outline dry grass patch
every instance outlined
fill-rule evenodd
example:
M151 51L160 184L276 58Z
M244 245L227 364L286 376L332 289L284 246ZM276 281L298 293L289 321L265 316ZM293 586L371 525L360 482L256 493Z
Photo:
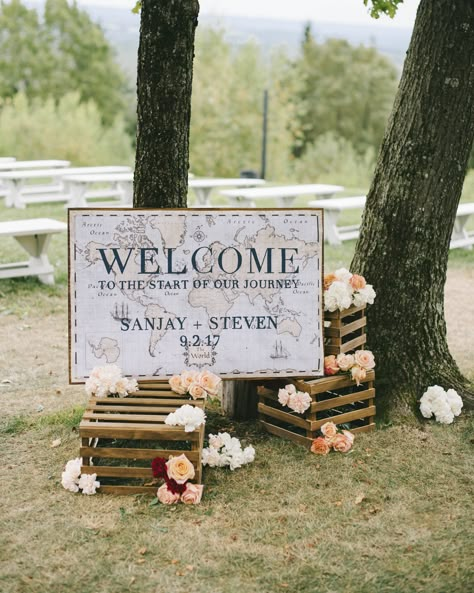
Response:
M430 425L424 430L395 427L358 437L352 454L312 455L300 447L263 434L255 424L232 425L236 433L257 447L256 463L234 472L216 469L205 470L205 498L199 508L150 506L150 499L139 497L85 496L64 491L59 482L63 463L78 453L78 436L72 429L78 416L73 411L60 423L57 416L16 433L0 435L3 454L1 480L6 487L2 497L0 590L5 593L64 593L154 592L247 593L287 590L298 592L440 592L466 593L472 575L472 474L471 470L472 422L467 415L450 427ZM230 427L231 422L214 414L210 419L211 430ZM62 438L61 447L49 448L54 438Z

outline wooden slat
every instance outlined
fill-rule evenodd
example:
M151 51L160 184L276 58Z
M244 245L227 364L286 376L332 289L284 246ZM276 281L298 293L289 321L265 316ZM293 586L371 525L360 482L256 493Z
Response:
M142 389L137 390L139 391L130 392L127 398L144 396L148 397L173 398L178 398L189 399L189 396L182 396L170 390L162 390L152 389L148 390Z
M337 355L337 354L350 352L365 344L367 340L366 334L364 334L344 343L340 346L324 345L324 351L325 355Z
M374 431L376 427L375 423L370 423L370 424L354 428L349 429L353 433L358 433L369 432Z
M145 449L114 447L80 447L80 455L83 457L106 458L123 459L153 459L156 457L163 457L167 459L170 456L178 456L184 453L192 463L199 460L201 454L197 451L188 451L169 449Z
M88 422L80 425L79 432L81 437L115 438L131 440L135 439L144 440L161 440L190 441L199 440L199 431L185 433L184 430L179 430L180 427L170 427L172 430L164 432L161 427L158 431L156 427L143 430L139 424L132 428L130 426L124 427L117 423L111 423L105 426L104 423L90 423Z
M147 413L156 414L167 414L176 411L176 406L129 406L111 405L91 406L87 405L86 411L93 411L94 413L107 412L118 412L126 414L128 413L139 414Z
M341 327L342 328L333 327L325 328L324 333L324 337L343 337L349 334L366 326L367 322L367 318L365 316L361 318Z
M320 420L310 422L311 426L310 429L313 431L318 430L325 422L332 421L336 424L340 424L349 422L358 419L364 418L375 415L375 406L368 406L370 407L363 408L350 412L341 414L337 416L327 418Z
M262 415L270 416L279 420L293 425L298 426L306 430L311 429L311 423L303 418L305 417L299 417L295 415L288 413L266 405L262 403L258 403L258 410Z
M290 382L294 383L298 390L304 391L311 394L318 394L327 391L333 391L347 387L354 386L354 382L348 375L344 374L345 375L336 375L328 377L323 377L315 379L303 379L287 380ZM364 384L369 381L373 381L375 378L375 372L372 370L367 372L367 376L363 383Z
M203 408L205 404L204 400L180 399L169 399L167 398L157 399L150 397L130 398L91 398L88 402L87 407L94 407L111 405L120 406L128 406L132 405L135 406L145 405L163 407L170 406L174 406L174 409L183 405L188 404L201 408Z
M85 411L83 415L83 420L106 420L110 422L116 421L125 423L128 422L141 422L155 424L159 426L164 424L167 414L138 414L104 413L93 411Z
M290 431L274 425L261 419L262 424L268 432L277 436L287 439L304 446L310 448L312 443L312 439L306 437L298 434L293 433Z
M375 389L371 388L366 390L342 396L335 397L324 401L318 402L313 403L310 408L311 412L318 411L326 410L343 406L354 402L367 400L375 397Z
M97 492L106 494L119 495L143 494L147 494L152 496L156 496L158 486L144 486L110 485L101 485Z
M353 306L349 308L342 311L337 311L333 312L325 311L324 313L324 317L326 320L343 319L355 314L361 311L365 311L366 305L362 306L358 307Z
M97 465L92 466L82 466L81 473L92 474L97 474L97 477L114 477L121 478L119 477L144 478L153 478L152 468L138 467L103 466Z

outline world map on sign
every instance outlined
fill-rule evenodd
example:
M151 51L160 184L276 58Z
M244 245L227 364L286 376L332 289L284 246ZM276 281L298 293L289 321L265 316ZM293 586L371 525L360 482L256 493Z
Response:
M322 223L320 211L303 209L275 210L118 210L83 209L70 211L70 359L71 381L82 382L96 365L118 364L126 375L153 378L166 378L185 369L206 369L228 378L287 376L317 376L322 374Z

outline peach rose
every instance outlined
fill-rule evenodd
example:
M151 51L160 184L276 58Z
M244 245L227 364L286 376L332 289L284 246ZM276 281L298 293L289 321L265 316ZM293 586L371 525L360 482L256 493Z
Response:
M325 455L329 453L330 449L330 447L326 440L322 437L317 437L317 438L313 440L311 447L311 452L318 454Z
M187 388L183 385L181 376L179 375L174 375L169 379L169 383L172 390L173 391L178 394L182 395L186 394L187 390Z
M203 485L198 485L190 483L186 484L186 489L181 496L181 501L185 504L199 504L201 500L203 491Z
M337 279L335 274L333 273L329 273L331 274L324 275L324 279L323 282L324 286L324 290L327 290L333 282Z
M183 453L182 455L173 457L172 455L166 463L167 471L169 478L173 479L179 484L184 484L188 480L194 478L195 474L195 470L193 465Z
M287 406L289 401L290 395L286 389L284 389L280 388L278 394L278 399L279 403L283 406Z
M192 382L188 389L188 393L190 394L193 399L204 398L205 398L207 394L205 389L198 383L196 382Z
M352 445L354 441L354 434L349 431L345 430L343 430L342 433L349 441L351 444Z
M157 493L158 500L163 504L172 505L170 504L175 504L179 501L180 495L172 492L168 489L167 484L164 484L158 488Z
M366 377L366 369L361 367L357 365L356 365L351 368L350 372L351 372L352 379L356 382L356 383L358 387L361 383Z
M368 350L357 350L354 355L355 361L359 366L367 370L373 369L375 367L375 363L374 356L372 352Z
M330 438L334 437L337 433L337 426L332 422L327 422L322 425L320 429L322 433L325 437Z
M330 444L334 450L340 452L345 453L349 451L352 447L352 443L350 439L346 435L342 434L338 434L333 438L331 439Z
M215 374L211 372L206 370L201 372L197 377L197 381L209 395L214 396L218 394L220 383L221 385L221 378Z
M294 384L289 384L285 386L285 390L291 395L291 394L295 394L297 390Z
M197 372L195 371L183 371L181 374L181 380L182 384L186 389L187 390L192 383L196 382Z
M350 369L354 364L354 356L351 354L342 354L342 353L338 355L336 359L336 363L343 372L349 371Z
M329 355L331 356L326 356L324 359L324 374L327 375L333 375L337 373L340 369L336 361L336 357L333 355Z
M357 291L366 287L366 281L364 277L360 275L354 274L353 274L349 282L354 291Z

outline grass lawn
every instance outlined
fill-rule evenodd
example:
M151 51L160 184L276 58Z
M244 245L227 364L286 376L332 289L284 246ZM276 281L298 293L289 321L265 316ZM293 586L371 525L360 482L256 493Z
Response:
M473 590L472 449L474 438L472 415L464 413L449 427L427 422L419 427L380 426L376 432L358 436L352 453L316 456L297 446L264 433L256 422L237 423L210 411L206 431L228 430L256 447L256 462L239 470L206 469L204 502L198 507L150 506L150 498L74 495L62 489L59 478L65 462L78 454L79 441L76 430L86 398L80 386L67 385L67 286L66 235L53 237L50 256L56 267L56 287L47 287L30 278L0 282L0 397L3 405L0 423L0 477L2 485L0 520L0 593L8 593L258 593L285 591L307 593L467 593ZM474 251L455 250L450 254L446 304L449 343L463 371L474 379L474 301ZM0 209L0 219L47 217L67 219L62 205L42 205L23 210ZM337 248L325 248L326 270L350 264L354 241ZM0 261L12 260L21 252L11 240L1 240ZM52 441L59 438L61 445L52 449Z

